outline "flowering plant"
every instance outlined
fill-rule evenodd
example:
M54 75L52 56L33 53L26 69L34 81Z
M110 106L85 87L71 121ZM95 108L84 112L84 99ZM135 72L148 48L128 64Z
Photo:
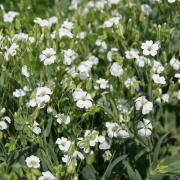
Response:
M101 179L132 179L132 180L176 178L180 177L179 145L180 137L179 129L180 107L180 62L179 58L180 36L179 28L180 10L180 0L148 0L144 1L134 0L49 0L28 1L20 0L18 4L15 0L7 1L3 0L0 6L0 91L1 95L0 102L0 179L56 180L63 179L75 180L82 179L92 180Z

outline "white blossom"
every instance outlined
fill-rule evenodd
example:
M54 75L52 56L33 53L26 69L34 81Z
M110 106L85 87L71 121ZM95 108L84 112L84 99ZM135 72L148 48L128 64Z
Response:
M139 51L136 49L133 48L128 51L125 51L125 57L128 59L135 59L139 57Z
M24 65L21 69L21 74L28 78L30 75L28 71L28 69L26 65Z
M151 110L152 112L153 106L152 102L148 101L145 97L146 96L140 96L142 97L138 97L135 101L135 106L137 111L139 111L142 107L142 114L144 114L144 115L149 113Z
M26 160L25 160L28 167L31 168L39 168L40 166L40 159L37 157L33 155L31 155L31 156L26 158Z
M152 132L152 125L150 121L151 120L145 119L142 120L144 121L140 121L137 126L138 132L139 135L143 137L147 137L151 136Z
M160 62L156 61L155 60L152 68L153 72L159 74L163 72L164 70L164 68Z
M35 24L37 24L42 27L50 27L54 24L57 23L58 20L57 17L54 16L47 19L44 19L37 17L34 21Z
M89 94L85 91L84 91L81 89L76 89L73 94L73 98L76 103L77 107L78 107L82 109L83 108L87 109L91 107L92 105L92 99L90 95L91 94Z
M19 12L14 11L10 11L6 13L3 15L3 19L5 23L6 22L12 23L15 17L18 16L19 16Z
M118 51L118 49L116 48L112 48L110 49L112 50L108 51L107 56L108 61L111 62L112 62L112 59L113 53Z
M118 77L122 75L123 74L123 70L121 66L116 62L114 62L111 66L110 71L112 76Z
M145 15L149 16L152 12L152 8L147 4L142 4L141 6L141 10Z
M4 57L7 62L9 60L11 56L15 56L17 52L16 50L18 50L16 49L20 47L15 43L13 43L6 51L4 54Z
M42 176L39 177L38 180L56 180L56 177L49 171L45 171L47 172L42 172Z
M56 141L56 143L61 151L65 153L68 151L71 145L71 141L70 141L66 138L64 137L60 137L62 138L58 138Z
M70 49L66 50L63 50L64 54L64 59L63 63L66 65L71 65L73 62L77 57L77 53L74 51Z
M180 68L180 61L174 57L172 58L171 59L169 63L171 67L175 70L179 70Z
M180 73L176 73L174 77L178 79L178 83L180 83Z
M52 48L45 48L47 49L43 50L39 57L40 58L40 62L41 60L44 64L46 66L54 63L56 59L56 51Z
M164 77L165 76L160 76L159 74L154 74L152 75L152 79L153 79L155 83L164 85L165 83L166 85L166 81Z
M4 130L8 128L8 126L6 122L4 121L0 121L0 130Z
M108 0L108 4L115 5L119 3L121 1L119 0Z
M65 20L61 26L61 28L59 30L59 35L60 39L64 37L74 38L73 37L73 35L71 31L72 31L74 26L73 23L67 20Z
M143 54L147 56L149 55L154 56L156 55L159 48L159 43L158 42L154 43L153 42L152 40L148 41L144 42L146 43L142 43L141 47L143 50Z
M114 26L114 25L118 25L121 18L122 17L113 17L109 19L110 20L105 21L103 25L101 26L104 28L110 28Z
M17 89L13 92L13 96L18 97L16 98L22 97L26 95L26 92L22 89Z
M96 83L100 86L101 89L105 89L109 88L109 82L106 80L102 78L101 78L97 80L96 79Z

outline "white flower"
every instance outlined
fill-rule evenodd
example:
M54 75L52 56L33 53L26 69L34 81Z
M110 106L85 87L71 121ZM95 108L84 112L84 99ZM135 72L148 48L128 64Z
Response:
M67 125L68 124L69 124L71 120L70 116L65 116L63 113L61 114L62 113L58 114L54 117L56 117L56 121L60 124L62 124L62 122Z
M77 34L76 38L79 39L84 39L86 36L86 32L81 32Z
M107 5L107 1L103 0L99 0L94 3L94 8L95 8L99 10L100 10L104 9L105 5L106 3Z
M33 132L37 135L39 135L41 133L41 129L37 126L33 127Z
M39 135L41 133L41 129L38 127L39 125L35 120L32 127L30 126L28 126L33 132L34 133L37 135Z
M144 42L146 43L142 43L141 47L143 50L143 54L147 56L149 55L154 56L157 54L157 50L159 49L159 43L155 42L157 43L153 43L153 41L151 40L149 41Z
M153 74L152 76L152 80L153 79L155 83L160 84L164 84L162 85L166 84L166 80L165 80L164 76L160 76L159 74Z
M111 48L111 49L107 54L107 58L109 62L112 62L112 57L113 53L118 51L118 49L116 48Z
M49 106L47 108L47 113L49 114L54 112L54 111L53 107Z
M152 68L153 72L159 74L163 72L164 70L164 68L160 62L156 61L155 60Z
M119 21L121 17L113 17L109 19L110 20L105 21L103 25L101 26L105 28L110 28L114 26L114 25L118 25L119 23Z
M169 102L169 94L163 94L162 97L163 102L166 103L164 102Z
M138 110L139 111L142 107L142 114L144 114L144 115L149 113L151 110L152 112L153 106L152 102L148 101L145 97L146 96L140 96L142 97L138 97L135 101L135 106L137 111Z
M176 73L174 77L177 78L178 78L178 83L180 83L180 73Z
M150 121L151 120L145 119L142 120L144 121L140 121L137 126L138 132L139 135L143 137L149 137L152 133L152 125Z
M76 10L77 9L79 4L81 1L82 0L72 0L70 6L69 5L69 10Z
M50 96L52 93L52 92L48 87L44 86L45 87L38 87L36 90L36 95L35 100L37 105L41 105L42 103L46 103L50 101Z
M64 28L60 28L59 31L59 37L60 39L64 37L74 38L73 37L73 35L70 30Z
M85 157L84 156L80 151L74 151L73 155L72 156L77 158L77 157L82 160L84 160Z
M98 83L101 89L105 89L109 88L109 82L106 80L102 78L101 78L96 81L97 85Z
M56 121L60 124L62 124L62 121L64 117L64 114L58 114L54 117L56 117Z
M31 91L32 89L28 86L24 86L23 89L23 91L27 93Z
M44 19L37 17L34 21L34 23L40 25L42 27L50 27L54 24L57 23L58 20L57 17L53 16L53 17L48 18L50 19Z
M90 65L91 63L91 67L93 65L97 65L99 63L99 59L98 58L94 56L90 56L87 61L87 63L88 61Z
M106 42L98 39L98 41L97 39L95 43L99 48L100 46L100 52L105 52L107 50L107 46Z
M56 55L55 57L56 53L56 51L52 48L45 48L47 49L43 50L39 57L40 59L40 61L44 62L44 65L48 65L53 64L56 59Z
M141 6L141 10L145 15L149 16L152 12L152 8L147 4L142 4Z
M159 89L159 95L157 99L156 100L157 103L159 104L164 103L168 103L169 101L169 96L170 98L169 94L165 93L167 94L162 94L162 89Z
M25 77L29 77L31 75L29 73L26 65L24 65L21 69L22 76L23 74Z
M85 91L84 91L81 89L76 89L73 94L73 98L75 102L76 101L77 108L78 107L82 109L83 108L87 109L91 107L92 105L92 99L90 95L91 94L89 94Z
M29 35L25 33L21 33L23 32L16 34L15 34L12 39L13 42L15 40L20 41L27 41L29 37Z
M18 97L16 98L22 97L26 95L26 92L22 89L17 89L13 92L13 96Z
M8 116L4 116L4 118L3 116L1 120L6 121L10 124L11 122L11 120Z
M111 66L110 71L112 76L118 77L122 75L123 74L123 70L121 66L116 62L114 62Z
M20 15L19 14L19 13L14 11L10 11L6 13L3 15L4 22L8 22L12 23L15 17Z
M64 59L63 63L66 65L71 65L77 57L77 53L70 49L66 50L63 50L64 54Z
M115 137L128 138L130 136L127 130L126 130L121 127L116 123L106 122L106 126L108 130L108 136L111 138Z
M92 63L87 60L88 61L85 61L81 62L79 66L78 67L79 75L81 80L84 80L88 78L89 77L89 73L90 73L92 67Z
M71 157L67 155L65 155L62 157L62 161L67 164L71 161Z
M168 0L168 3L173 3L177 0Z
M74 66L72 67L66 67L66 70L68 74L70 74L71 77L75 78L78 74L75 67Z
M115 5L119 3L121 1L119 0L108 0L108 4Z
M4 130L8 128L7 123L4 121L0 121L0 130Z
M104 138L104 141L101 141L99 145L99 149L104 150L110 149L111 146L110 143L108 143Z
M73 34L71 33L71 29L72 30L74 25L72 24L74 23L67 21L69 20L65 20L61 26L61 28L59 30L59 35L60 39L65 36L66 37L73 38Z
M69 30L72 30L74 26L73 23L67 20L65 20L61 26L63 28L65 28Z
M129 50L131 51L125 51L125 55L127 59L135 59L139 57L139 51L136 49L132 48L132 49Z
M35 38L34 37L30 37L27 39L31 42L29 43L34 43L35 42Z
M171 59L169 63L171 67L175 70L179 70L180 68L180 61L174 57L172 58Z
M34 43L35 42L35 38L28 35L28 34L21 32L19 33L14 35L12 39L12 41L16 41L25 42L29 41L30 43Z
M39 168L40 166L40 159L37 157L33 155L31 155L31 156L26 158L26 160L25 160L28 167L31 168Z
M70 142L67 138L61 137L62 138L58 138L56 141L56 145L57 143L59 148L63 153L64 151L64 153L68 151L71 145L71 140Z
M36 91L34 99L33 97L28 103L27 101L27 106L36 107L34 106L43 107L41 106L48 102L50 101L50 96L52 93L52 92L48 87L44 86L45 87L40 87L36 88Z
M118 136L125 139L126 138L130 137L129 132L127 130L121 129L119 130L118 131Z
M37 104L35 99L34 98L32 99L28 102L26 103L27 107L35 107Z
M138 56L140 57L136 58L135 64L136 62L137 66L142 67L144 67L145 63L145 59L147 59L143 56Z
M37 179L39 180L56 180L56 177L49 171L45 171L47 172L42 172L42 176Z
M125 87L128 89L129 89L134 86L136 81L137 81L135 76L131 77L133 78L129 78L125 81L124 82Z
M108 135L110 138L117 137L118 137L118 131L120 127L119 126L117 123L106 122L106 126L108 130Z
M19 46L15 43L13 43L10 47L10 49L9 47L5 53L4 52L4 57L7 62L11 56L15 56L16 54L16 50Z

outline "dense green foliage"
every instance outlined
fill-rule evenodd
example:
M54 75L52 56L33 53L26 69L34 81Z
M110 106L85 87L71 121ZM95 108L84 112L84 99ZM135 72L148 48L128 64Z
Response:
M121 179L140 180L153 180L176 179L180 178L180 90L180 63L178 59L180 55L180 1L171 3L165 0L159 1L121 0L116 4L110 4L111 0L92 1L82 0L72 9L72 2L68 0L1 0L0 19L0 179L7 180L25 179L32 180L37 179L41 176L40 180L44 178L42 172L52 172L52 177L48 180L58 179L117 180ZM40 161L39 167L30 167L26 159L32 155L38 157ZM15 11L20 13L14 17L12 22L6 22L4 15L9 11ZM52 24L45 25L40 20L34 21L37 17L47 19L53 16L57 18ZM151 41L159 47L155 50L147 48L146 53L142 46L147 46L147 41ZM145 104L149 103L145 110L142 104L138 109L137 99L146 96ZM119 17L118 22L109 27L104 22L114 17ZM137 57L128 58L127 54L132 48L139 52ZM136 77L128 87L127 80L132 77ZM160 62L162 70L154 66L155 62ZM143 11L142 4L148 5L150 9ZM68 138L59 146L60 138ZM145 123L144 119L148 120L144 127L140 126L140 122ZM15 36L19 33L26 33L27 36L23 39L22 34ZM101 77L108 82L102 81L98 81ZM46 55L47 48L52 48ZM64 160L63 157L69 157L68 161ZM151 51L156 54L145 54ZM47 56L51 58L47 63ZM160 75L161 79L153 75ZM111 125L118 126L111 129ZM15 48L9 48L14 44ZM66 52L69 48L72 52ZM79 98L80 94L84 98ZM102 149L99 145L104 145Z

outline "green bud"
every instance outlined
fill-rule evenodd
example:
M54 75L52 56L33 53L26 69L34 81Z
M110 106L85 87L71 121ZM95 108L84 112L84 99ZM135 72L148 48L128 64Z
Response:
M69 164L67 168L67 172L70 174L74 174L76 169L76 165L74 164L76 164L76 160L74 158Z
M91 165L94 161L95 160L94 153L92 150L88 156L87 156L86 160L87 164Z

